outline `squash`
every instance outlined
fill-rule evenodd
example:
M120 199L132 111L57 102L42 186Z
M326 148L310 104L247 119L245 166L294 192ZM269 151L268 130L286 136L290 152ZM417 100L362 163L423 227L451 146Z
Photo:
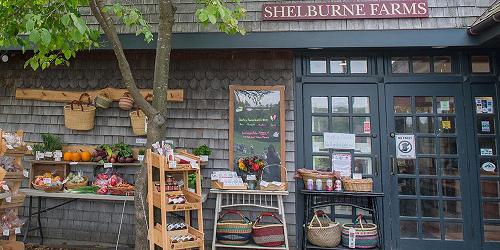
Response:
M81 153L77 152L73 152L71 156L71 160L75 162L79 162L80 161L82 157L81 158Z
M65 152L63 155L63 160L66 161L71 161L72 159L72 152Z
M85 151L81 153L81 160L85 162L87 162L91 160L92 156L90 152L86 151Z

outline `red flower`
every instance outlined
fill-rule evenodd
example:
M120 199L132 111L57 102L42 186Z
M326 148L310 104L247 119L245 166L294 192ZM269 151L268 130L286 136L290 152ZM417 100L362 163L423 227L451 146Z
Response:
M252 170L256 172L259 171L260 168L258 164L254 163L253 165L252 163Z

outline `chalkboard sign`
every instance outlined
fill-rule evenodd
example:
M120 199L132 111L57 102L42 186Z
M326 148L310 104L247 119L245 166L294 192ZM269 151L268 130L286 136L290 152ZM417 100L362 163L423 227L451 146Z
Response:
M240 158L258 156L263 159L268 167L264 168L263 179L267 181L271 181L286 182L285 151L285 105L284 86L248 86L230 85L229 116L229 153L230 169L237 169L237 163Z

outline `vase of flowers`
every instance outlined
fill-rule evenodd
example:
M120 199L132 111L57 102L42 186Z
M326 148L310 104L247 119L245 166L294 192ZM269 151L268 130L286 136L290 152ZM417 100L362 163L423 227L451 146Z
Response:
M259 181L263 169L265 165L265 162L261 157L257 156L252 156L250 157L240 158L238 161L238 167L240 171L241 172L245 174L245 178L244 178L248 185L248 189L256 189L256 186Z

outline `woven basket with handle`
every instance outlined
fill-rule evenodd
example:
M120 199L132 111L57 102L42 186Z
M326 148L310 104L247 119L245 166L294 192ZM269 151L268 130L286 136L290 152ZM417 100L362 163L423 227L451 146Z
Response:
M273 213L267 212L262 212L255 222L253 226L253 231L252 233L254 242L258 245L268 247L275 247L280 246L285 244L284 226L281 220ZM261 221L263 217L271 217L280 223L262 223Z
M132 109L133 107L134 101L132 97L131 97L129 92L124 92L123 96L119 99L119 108L127 111Z
M109 108L112 102L112 100L108 93L105 91L101 92L95 97L95 103L97 107L106 109Z
M333 248L339 245L341 240L341 225L336 222L332 222L330 218L325 214L321 211L316 212L312 219L307 227L307 238L309 242L317 246Z
M360 248L365 249L374 248L378 246L379 238L377 225L372 223L366 223L366 220L360 214L354 223L350 223L342 225L342 245L349 247L349 231L352 229L354 232L354 244L355 248ZM362 223L364 219L365 223Z
M218 242L222 244L231 245L243 245L249 242L251 238L252 228L253 223L246 217L240 212L235 210L229 210L222 213L219 217L217 221L216 232L216 237ZM237 220L229 220L225 219L226 216L231 214L236 215L241 218Z
M90 130L94 128L95 115L96 107L91 105L90 97L87 93L83 93L78 101L76 100L72 101L69 105L64 105L64 116L65 126L69 129L87 131L85 130ZM87 103L83 103L82 99L86 97L88 98Z
M71 189L76 189L82 187L84 187L88 185L88 177L84 176L84 181L79 183L66 182L64 185L66 189L70 190Z
M343 183L344 191L351 192L371 192L373 189L373 181L370 177L366 179L343 179L342 182Z
M147 126L146 121L147 117L144 113L143 111L138 108L137 109L137 110L130 112L129 115L131 120L131 124L133 132L136 135L142 136L147 134Z

